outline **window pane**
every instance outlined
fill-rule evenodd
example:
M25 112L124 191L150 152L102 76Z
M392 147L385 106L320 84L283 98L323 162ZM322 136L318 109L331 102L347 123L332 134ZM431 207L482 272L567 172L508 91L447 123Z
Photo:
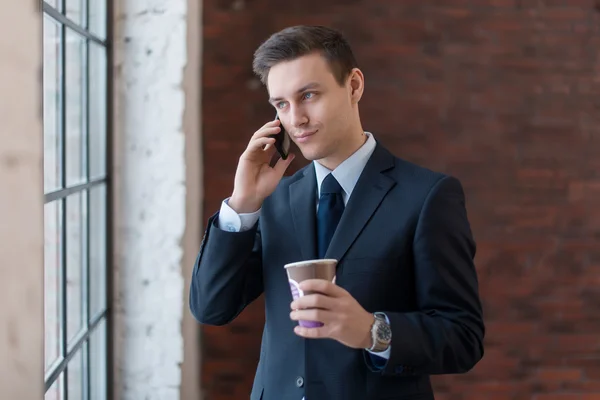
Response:
M105 185L90 188L90 250L90 317L93 317L106 308L106 207L106 189Z
M67 28L66 39L66 142L66 160L67 186L82 183L85 177L84 162L84 120L83 107L84 59L85 41L81 36Z
M105 319L102 319L97 326L95 330L91 333L90 342L90 388L91 396L90 400L107 400L107 375L106 373L107 365L106 324Z
M85 388L86 386L84 381L85 377L84 371L86 371L85 363L86 355L86 347L84 342L84 346L80 348L69 362L67 368L68 399L75 399L82 400L86 398Z
M62 238L62 225L61 200L45 204L44 209L44 308L45 323L44 327L45 333L45 368L48 368L58 357L60 353L60 299L60 281Z
M89 103L90 113L89 117L90 121L89 127L90 131L90 179L102 177L106 174L106 121L107 117L106 110L106 75L107 71L106 58L106 49L92 41L90 44L90 80Z
M43 20L44 28L43 92L43 112L44 134L44 191L49 192L57 189L61 187L60 176L60 144L59 140L60 120L60 65L59 61L60 57L60 25L51 18L45 15Z
M60 11L61 9L61 3L63 3L59 0L44 0L45 3L47 3L54 8Z
M72 20L79 25L84 26L83 21L84 23L83 12L83 4L86 0L66 0L66 17ZM89 1L93 4L94 0Z
M62 400L64 397L64 391L63 374L61 374L48 390L45 394L44 399L45 400Z
M75 193L67 197L67 233L66 243L67 259L67 337L69 342L79 332L83 325L83 268L85 265L85 254L84 252L86 215L85 198L84 193Z
M94 1L90 1L89 8L89 27L90 31L102 39L106 39L106 26L107 20L106 16L107 8L107 0L96 0Z

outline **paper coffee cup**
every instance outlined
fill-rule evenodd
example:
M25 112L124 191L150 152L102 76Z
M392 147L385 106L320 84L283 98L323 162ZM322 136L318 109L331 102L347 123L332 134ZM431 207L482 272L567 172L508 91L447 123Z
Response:
M309 291L303 292L298 285L303 281L309 279L322 279L333 282L335 277L336 272L337 260L333 259L315 259L291 263L284 266L286 270L292 295L294 300L298 298L313 293ZM308 321L300 320L298 325L305 327L319 327L324 325L317 321Z

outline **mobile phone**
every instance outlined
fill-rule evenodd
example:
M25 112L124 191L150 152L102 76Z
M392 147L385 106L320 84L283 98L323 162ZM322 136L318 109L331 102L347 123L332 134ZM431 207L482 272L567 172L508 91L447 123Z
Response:
M276 139L274 146L282 159L286 160L289 154L290 144L290 139L289 135L286 131L282 123L280 121L280 125L281 131L278 133L270 136ZM278 114L276 114L276 119L279 120Z

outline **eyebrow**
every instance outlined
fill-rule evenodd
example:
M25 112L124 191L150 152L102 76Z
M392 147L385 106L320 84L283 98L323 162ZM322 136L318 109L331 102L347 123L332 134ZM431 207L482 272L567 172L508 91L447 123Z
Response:
M307 90L316 88L320 86L320 84L316 82L312 82L302 87L296 91L297 94L301 93ZM269 103L273 103L284 99L281 97L276 97L274 98L269 98Z

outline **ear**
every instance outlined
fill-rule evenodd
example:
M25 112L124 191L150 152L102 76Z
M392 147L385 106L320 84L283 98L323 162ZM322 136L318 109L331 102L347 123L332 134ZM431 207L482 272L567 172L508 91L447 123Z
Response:
M351 99L352 104L355 104L359 102L362 96L364 89L364 76L361 70L355 67L351 72L349 76L349 87Z

